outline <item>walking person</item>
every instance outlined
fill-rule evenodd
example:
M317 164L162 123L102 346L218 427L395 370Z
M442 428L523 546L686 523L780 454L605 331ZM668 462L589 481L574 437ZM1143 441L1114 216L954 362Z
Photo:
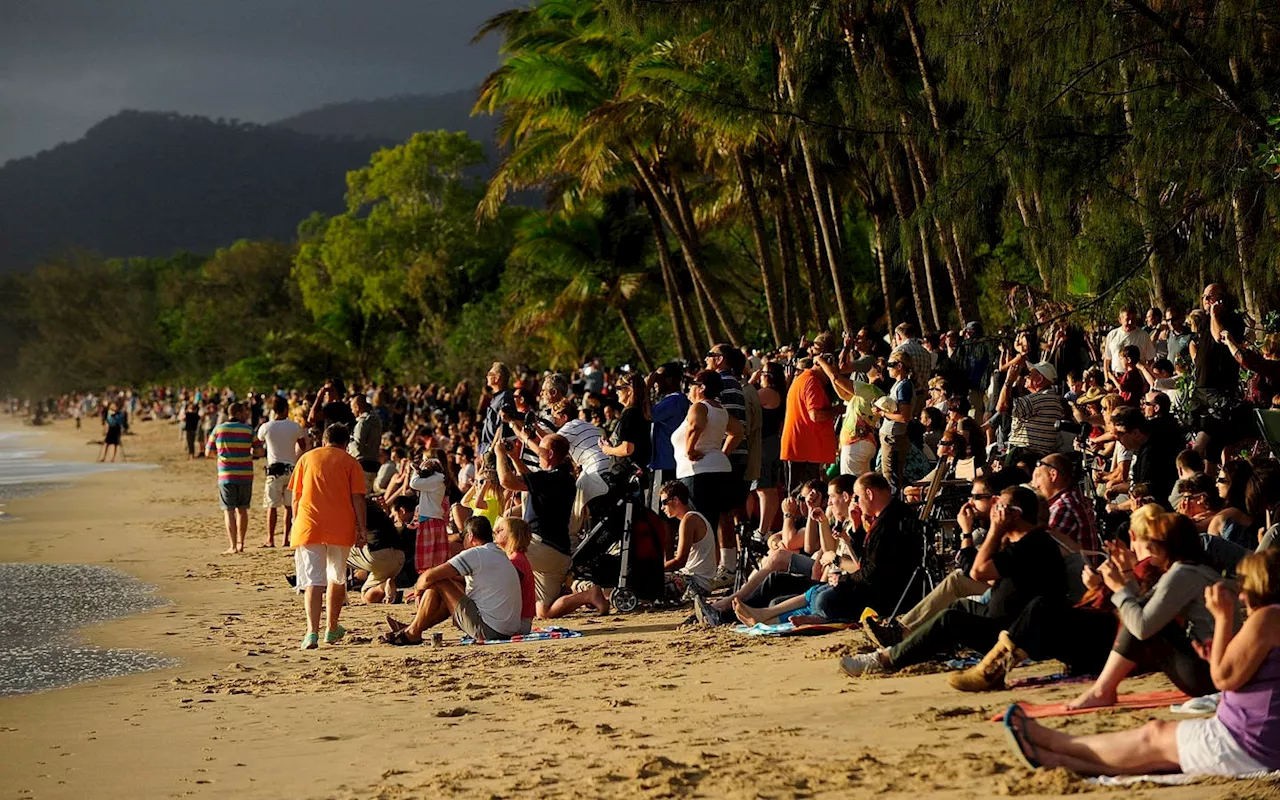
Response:
M267 512L267 537L261 547L274 547L276 530L279 516L279 509L283 509L284 546L289 547L289 533L292 520L292 498L288 487L293 470L299 456L307 447L307 431L298 423L288 418L289 409L287 400L277 395L273 399L272 420L263 423L257 430L255 439L265 443L265 486L263 504Z
M252 497L253 467L252 449L253 431L247 422L248 410L241 402L232 403L228 411L228 419L214 428L206 445L206 457L216 454L220 504L223 511L229 545L223 555L243 552L248 520L248 512Z
M324 433L324 446L304 453L297 461L288 486L293 499L293 524L291 532L295 560L296 586L303 589L308 628L300 649L314 649L318 646L321 605L326 604L325 642L332 645L346 634L338 622L346 594L346 567L350 548L366 544L365 478L359 462L345 451L351 436L346 426L340 423L329 426Z

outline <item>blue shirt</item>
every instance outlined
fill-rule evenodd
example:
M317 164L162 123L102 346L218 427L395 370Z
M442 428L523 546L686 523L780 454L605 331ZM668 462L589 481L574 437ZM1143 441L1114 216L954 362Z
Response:
M660 399L651 409L651 421L652 453L649 468L655 470L672 470L676 468L673 445L670 437L684 420L691 404L686 396L678 392L673 392Z

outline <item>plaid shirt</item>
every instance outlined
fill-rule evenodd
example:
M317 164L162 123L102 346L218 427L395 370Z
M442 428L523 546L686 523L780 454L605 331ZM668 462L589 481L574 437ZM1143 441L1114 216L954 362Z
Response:
M1078 489L1072 488L1060 492L1051 499L1048 527L1058 530L1077 542L1082 550L1099 551L1101 546L1093 509Z
M920 339L909 339L893 350L889 359L903 361L910 365L912 372L912 383L921 397L927 396L927 387L936 359L923 345Z

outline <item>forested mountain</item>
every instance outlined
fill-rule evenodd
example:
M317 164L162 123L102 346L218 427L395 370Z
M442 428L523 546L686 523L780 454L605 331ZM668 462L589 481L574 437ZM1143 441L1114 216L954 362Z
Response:
M0 271L27 267L46 255L70 249L85 249L111 256L163 256L181 250L209 253L241 238L294 239L298 223L317 211L330 214L344 209L344 174L367 163L371 152L395 142L391 139L319 137L285 129L164 113L124 111L95 125L80 139L27 158L7 162L0 170Z
M463 131L489 149L493 145L496 119L490 115L471 116L471 110L476 100L477 89L470 89L438 95L411 95L372 100L359 100L329 105L275 122L273 127L319 136L344 137L371 137L404 141L416 132L427 130Z

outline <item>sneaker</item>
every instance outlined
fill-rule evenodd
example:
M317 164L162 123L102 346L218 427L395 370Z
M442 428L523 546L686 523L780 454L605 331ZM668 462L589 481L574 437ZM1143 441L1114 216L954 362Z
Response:
M345 636L346 630L340 625L333 630L324 632L324 640L326 644L333 644L339 641Z
M887 649L901 642L904 637L903 629L896 621L890 621L883 624L874 619L869 618L863 622L864 630L876 645L883 649Z
M731 588L736 580L736 572L731 570L727 570L721 567L716 572L709 581L708 591L716 591Z
M310 650L318 648L319 637L319 633L307 633L304 637L300 645L300 650Z
M290 587L297 588L297 580L295 574L288 574L284 577Z
M707 626L718 626L724 624L724 614L713 607L706 599L699 595L694 597L693 604L695 616L700 623Z
M881 662L878 652L873 652L850 657L845 657L840 660L840 667L843 672L850 677L859 677L863 675L885 673L889 671Z

